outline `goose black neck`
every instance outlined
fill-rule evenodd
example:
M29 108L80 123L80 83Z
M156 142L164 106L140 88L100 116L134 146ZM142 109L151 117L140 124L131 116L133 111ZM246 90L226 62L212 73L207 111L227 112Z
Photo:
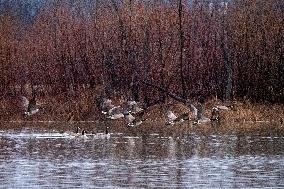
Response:
M84 130L82 130L82 135L85 135L86 131Z
M81 128L77 127L76 129L76 133L79 133L79 129Z

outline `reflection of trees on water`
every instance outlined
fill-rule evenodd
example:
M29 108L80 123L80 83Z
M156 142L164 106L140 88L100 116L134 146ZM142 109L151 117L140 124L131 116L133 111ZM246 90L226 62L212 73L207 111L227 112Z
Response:
M140 137L127 137L123 135L114 136L107 140L88 140L86 141L78 139L44 139L30 138L10 139L0 138L0 147L1 163L9 161L8 166L0 168L3 172L8 171L15 175L21 174L23 170L28 171L32 175L39 175L39 180L46 176L45 180L49 183L55 183L60 184L68 182L76 182L72 178L78 179L75 184L82 186L90 185L103 186L107 183L111 185L123 187L127 186L132 187L140 186L145 187L159 182L162 186L170 185L185 186L180 183L196 183L197 181L210 182L216 181L215 187L229 186L226 184L241 183L244 176L252 180L251 186L265 186L266 177L272 174L274 180L270 182L275 185L280 182L281 172L284 168L278 167L277 157L281 158L284 154L283 145L283 138L267 137L263 137L255 135L246 136L240 135L201 135L191 134L179 137L167 137L156 135L144 135ZM0 175L0 179L13 181L5 174ZM256 175L259 170L265 176ZM236 184L235 187L240 187L242 184ZM14 160L19 161L19 164L13 162ZM248 184L246 180L243 184Z

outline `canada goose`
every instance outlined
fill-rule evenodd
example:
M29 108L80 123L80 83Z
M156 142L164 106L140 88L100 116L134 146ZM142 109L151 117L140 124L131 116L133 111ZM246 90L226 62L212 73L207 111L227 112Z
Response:
M186 105L190 110L193 114L195 119L197 119L197 117L198 111L196 107L191 103L190 102L188 99L186 102Z
M107 126L106 125L105 130L103 133L95 133L97 134L93 133L92 135L93 139L109 139L110 138L109 127Z
M79 137L82 137L84 139L88 139L88 136L86 136L86 131L84 130L82 130L82 135Z
M106 126L104 135L102 135L102 138L105 139L109 139L110 137L109 128L110 127Z
M139 107L138 103L135 101L128 101L127 104L127 109L130 113L135 114L139 113L139 112L143 111L143 109Z
M108 113L109 116L106 118L113 119L117 119L122 118L124 117L123 110L120 106L116 106L118 107L114 107L109 110Z
M229 107L227 106L222 105L218 106L215 106L215 108L217 108L219 110L229 110Z
M173 126L175 119L176 121L177 117L171 110L168 110L166 114L166 118L167 124L172 124Z
M166 124L168 125L170 124L172 125L176 123L180 123L184 121L184 120L188 120L189 119L188 117L188 113L184 113L178 116L177 116L170 110L168 110L166 114L166 122L167 120Z
M71 131L67 131L62 134L71 138L79 137L83 132L84 130L84 135L85 133L84 129L81 134L80 132L81 128L80 127L76 127L75 132Z
M111 99L103 98L101 106L101 109L102 113L106 115L107 113L108 115L109 110L110 110L115 107L112 103L112 100Z
M204 111L204 104L202 103L198 103L196 109L197 107L197 117L196 115L197 120L201 120L204 116L203 117Z
M220 121L219 110L217 107L213 107L211 113L211 119L210 117L211 121Z
M218 121L219 123L220 119L220 111L227 111L230 109L226 106L220 105L222 106L214 106L211 111L211 121Z
M81 128L80 127L76 127L76 134L79 134Z
M109 135L109 130L108 132L109 127L107 125L105 129L105 134L108 135Z
M33 115L39 111L39 108L38 110L36 103L36 99L34 95L33 97L29 102L26 97L22 97L23 106L24 105L26 106L27 104L26 111L23 113L28 116L29 116Z
M97 134L99 138L105 139L109 139L110 138L109 127L107 126L105 127L105 131L106 132Z
M197 112L196 113L196 120L198 120L193 123L195 124L199 124L206 123L211 121L210 119L204 116L205 104L204 106L205 102L205 97L201 96L198 100L198 103L196 107Z
M83 129L81 133L83 134L81 135L85 135L87 132Z
M126 120L127 124L127 126L128 126L132 127L141 125L143 121L140 116L140 119L139 117L135 118L130 112L126 111L125 113L124 111L124 116Z
M201 118L196 121L198 122L194 122L194 124L198 124L207 123L211 121L209 118L203 116L202 118L201 116Z

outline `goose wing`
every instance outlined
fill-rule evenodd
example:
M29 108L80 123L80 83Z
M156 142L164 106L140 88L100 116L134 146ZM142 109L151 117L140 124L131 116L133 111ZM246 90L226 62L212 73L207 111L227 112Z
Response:
M24 96L20 96L21 102L22 107L24 107L27 111L29 104L29 100Z
M167 114L167 119L170 123L171 122L177 119L177 117L172 111L168 111Z
M33 99L30 100L28 106L28 112L32 111L37 109L36 105L36 101L34 97Z

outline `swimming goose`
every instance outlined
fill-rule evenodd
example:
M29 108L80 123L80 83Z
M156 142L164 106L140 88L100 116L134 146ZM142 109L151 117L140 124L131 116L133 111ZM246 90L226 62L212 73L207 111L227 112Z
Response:
M76 127L76 134L79 134L81 128L80 127Z
M39 108L38 110L36 103L36 99L34 95L33 97L29 102L28 99L26 97L22 97L22 102L25 107L26 107L26 111L23 113L28 116L29 116L33 115L39 111Z
M82 129L80 127L76 127L75 132L67 131L63 133L63 135L73 138L77 137L81 135L80 130Z
M86 131L84 130L82 130L82 135L80 137L84 139L88 139L88 136L86 136Z
M127 124L127 126L132 127L141 125L143 121L140 116L140 118L137 117L136 119L129 111L125 111L127 112L124 112L124 116L126 120Z
M111 138L110 137L109 128L110 127L106 126L104 135L102 135L102 138L107 139Z
M107 126L106 125L104 133L100 133L92 134L93 138L96 139L109 139L110 138L109 127Z
M108 135L109 135L109 130L108 132L109 127L107 125L105 129L105 134Z

